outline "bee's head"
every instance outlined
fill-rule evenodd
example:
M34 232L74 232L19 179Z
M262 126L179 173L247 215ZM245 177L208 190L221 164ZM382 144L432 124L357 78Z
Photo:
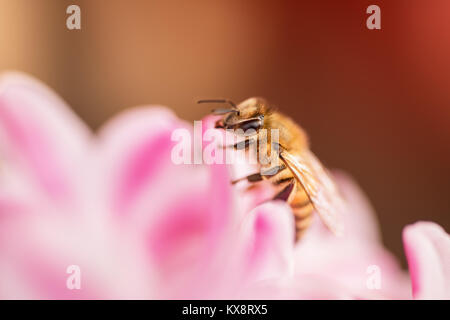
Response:
M202 100L198 103L214 102L219 103L228 103L231 107L215 109L212 112L217 115L224 115L224 117L216 123L216 128L233 129L242 129L244 132L250 129L256 130L256 131L263 127L264 123L264 116L269 112L269 108L267 104L263 99L257 98L249 98L236 106L234 103L228 100Z

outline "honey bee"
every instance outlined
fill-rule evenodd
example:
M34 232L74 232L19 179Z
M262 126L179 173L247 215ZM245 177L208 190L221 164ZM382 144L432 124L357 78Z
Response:
M237 105L228 100L202 100L198 103L228 103L230 107L213 110L213 114L225 116L216 122L216 128L229 129L241 129L245 131L252 129L254 134L245 137L245 141L234 145L235 148L242 147L246 149L253 143L264 138L267 143L266 151L271 152L273 147L279 160L277 167L270 164L260 164L260 171L232 182L233 184L243 180L253 183L264 180L268 180L280 190L273 198L286 201L292 209L295 219L295 241L299 240L312 222L313 212L317 212L323 223L336 235L343 235L343 225L341 215L345 205L331 176L317 158L310 150L307 136L303 129L291 119L277 111L262 98L250 98ZM271 129L278 129L278 141L276 142L271 139ZM260 148L256 148L257 152L260 152Z

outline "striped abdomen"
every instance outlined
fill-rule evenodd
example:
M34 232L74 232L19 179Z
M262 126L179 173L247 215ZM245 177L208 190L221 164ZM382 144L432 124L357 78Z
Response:
M313 215L312 215L314 208L307 194L301 185L297 181L294 184L294 189L291 195L288 200L288 202L291 207L292 208L295 220L295 231L296 233L295 240L298 241L310 225L312 221Z

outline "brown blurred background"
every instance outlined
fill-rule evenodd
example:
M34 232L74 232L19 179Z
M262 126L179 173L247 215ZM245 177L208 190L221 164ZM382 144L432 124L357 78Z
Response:
M188 120L199 119L209 111L210 106L194 104L198 98L226 97L238 102L250 96L264 96L283 111L296 119L310 134L313 149L327 166L345 169L356 178L370 198L379 216L386 245L404 261L401 240L402 226L418 220L434 220L450 231L450 1L401 0L391 1L210 1L142 1L108 0L75 1L57 0L0 0L0 70L15 69L27 72L39 78L55 89L92 128L96 129L107 119L128 107L144 104L161 104L173 108L179 116ZM66 9L71 3L81 6L82 29L70 31L66 27ZM365 9L373 3L381 7L381 30L367 30Z

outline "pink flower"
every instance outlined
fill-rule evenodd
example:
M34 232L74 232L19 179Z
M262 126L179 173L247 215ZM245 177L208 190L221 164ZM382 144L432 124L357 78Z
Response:
M171 138L175 129L182 128L192 131L190 126L162 107L136 108L117 116L94 135L62 101L43 85L23 75L5 74L0 81L0 297L6 299L24 298L28 299L163 298L259 298L327 299L342 298L360 299L382 298L450 298L450 237L438 226L431 223L420 223L404 228L404 242L411 274L412 294L407 274L399 268L394 258L381 245L374 216L369 205L355 184L342 173L336 174L336 179L350 205L346 223L346 236L336 239L317 220L297 246L293 242L293 217L286 203L270 201L270 186L263 183L249 191L244 183L231 187L229 168L224 165L176 165L171 160L171 152L175 143ZM371 269L379 272L381 280L370 287ZM234 166L230 176L244 174L243 168ZM70 286L75 274L78 278L79 289Z

